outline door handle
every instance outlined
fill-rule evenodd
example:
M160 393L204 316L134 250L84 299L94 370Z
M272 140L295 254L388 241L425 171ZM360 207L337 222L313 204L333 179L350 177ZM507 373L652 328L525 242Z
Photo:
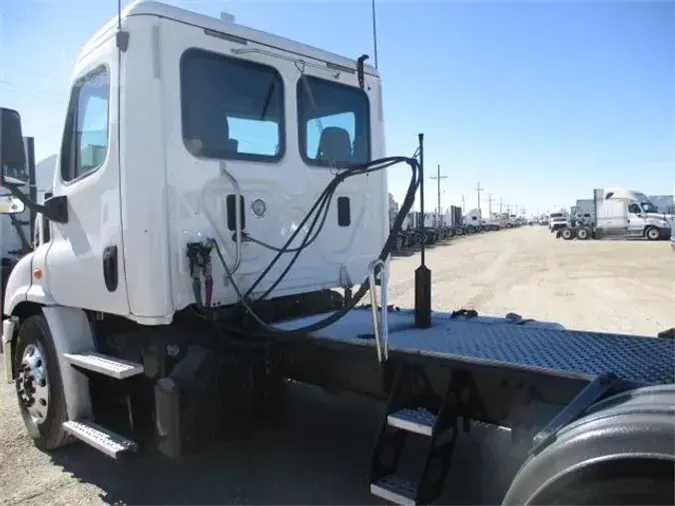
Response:
M118 248L116 244L112 246L109 246L104 249L102 261L103 272L105 284L109 292L113 292L116 291L118 284Z

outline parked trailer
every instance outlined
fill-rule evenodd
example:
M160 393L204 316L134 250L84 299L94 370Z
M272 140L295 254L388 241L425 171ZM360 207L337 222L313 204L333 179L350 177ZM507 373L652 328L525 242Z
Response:
M452 235L460 236L465 234L465 230L462 217L462 209L460 206L456 206L452 205L446 213L446 222L449 226L452 232Z
M16 264L8 281L2 339L8 380L15 384L23 420L37 448L52 452L77 439L114 458L139 450L138 441L154 442L162 453L176 459L207 445L217 432L251 426L268 401L280 402L283 377L387 400L370 465L370 492L398 504L429 503L439 496L460 432L473 420L511 428L513 435L530 442L530 453L506 494L503 504L672 504L675 454L673 339L576 331L510 314L503 318L481 317L475 311L431 312L430 271L418 267L414 311L387 305L388 260L394 238L388 231L386 169L401 161L414 173L392 230L398 231L423 179L422 134L419 160L403 156L369 161L384 154L380 76L371 66L262 32L154 2L133 3L84 47L77 61L53 196L39 206L18 188L25 182L20 115L2 108L0 148L3 184L49 221L50 237ZM261 119L261 109L266 120L284 123L274 147L299 139L302 162L273 150L254 155L238 148L236 124L223 118ZM86 141L73 119L87 117L90 96L108 104L109 137L86 165L69 153ZM329 126L317 133L318 151L306 150L307 122L349 111L357 117L366 110L371 118L357 120L352 144L349 131ZM414 435L428 439L427 449L414 481L399 472L405 442ZM273 260L285 253L299 253L297 262L266 279ZM298 97L296 110L284 110L284 89ZM371 307L357 306L367 291ZM321 237L314 247L307 245L316 232ZM344 288L345 297L325 287ZM86 240L87 254L77 254ZM379 300L373 287L381 284Z
M594 239L617 239L640 238L651 240L667 240L670 236L675 216L659 213L655 205L642 193L620 188L608 188L607 190L599 189L594 190L594 203L592 215L581 217L575 216L556 232L556 236L568 240L576 238L581 240Z
M36 215L35 211L26 207L24 203L10 193L10 189L2 187L0 191L0 206L2 210L0 220L0 253L1 265L0 282L2 290L0 303L4 303L4 298L6 286L11 271L21 257L31 251L33 247L32 240ZM23 144L26 155L26 167L28 179L22 190L27 193L34 199L38 199L42 196L39 191L36 175L51 175L53 168L47 167L42 167L42 174L36 170L34 152L34 140L31 136L23 139Z

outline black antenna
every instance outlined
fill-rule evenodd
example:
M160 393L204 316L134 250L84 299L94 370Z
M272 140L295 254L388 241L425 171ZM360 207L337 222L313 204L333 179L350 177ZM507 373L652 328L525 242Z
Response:
M425 234L421 244L421 265L415 270L415 326L419 328L427 328L431 326L431 271L426 267L425 260ZM420 195L420 212L422 228L425 229L424 196L424 133L418 134L419 147Z

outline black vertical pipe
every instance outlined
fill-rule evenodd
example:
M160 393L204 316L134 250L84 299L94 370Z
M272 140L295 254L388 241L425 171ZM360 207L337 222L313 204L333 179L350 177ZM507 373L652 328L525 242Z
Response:
M423 238L421 248L421 265L415 270L415 326L418 328L427 328L431 326L431 271L426 267L425 260L425 241ZM424 149L423 142L424 134L420 133L418 136L419 144L419 153L420 161L419 165L420 189L420 212L422 223L422 228L424 231Z
M419 150L419 156L420 164L419 162L420 182L420 215L421 223L420 227L424 230L425 224L424 197L424 146L423 142L424 138L424 133L418 134ZM421 266L425 266L425 242L423 239L421 246Z
M36 166L35 161L35 154L34 137L25 137L25 143L27 158L26 158L29 177L29 197L32 202L37 202ZM30 222L29 227L31 241L34 236L34 231L36 215L35 211L31 209L29 213L29 218Z

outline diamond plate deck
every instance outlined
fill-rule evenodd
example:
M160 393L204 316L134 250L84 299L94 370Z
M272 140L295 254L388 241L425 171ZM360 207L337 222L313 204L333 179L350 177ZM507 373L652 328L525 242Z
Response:
M544 323L538 328L537 323L521 325L494 318L450 319L450 313L433 313L432 327L428 329L413 328L413 314L409 311L391 311L389 315L389 352L401 352L477 363L526 369L544 370L553 374L586 376L590 379L604 373L613 373L626 380L644 384L675 383L675 340L650 337L568 330ZM333 325L312 334L313 338L373 347L371 311L367 309L355 309ZM328 315L320 315L282 323L278 326L288 329L299 328L319 320Z

